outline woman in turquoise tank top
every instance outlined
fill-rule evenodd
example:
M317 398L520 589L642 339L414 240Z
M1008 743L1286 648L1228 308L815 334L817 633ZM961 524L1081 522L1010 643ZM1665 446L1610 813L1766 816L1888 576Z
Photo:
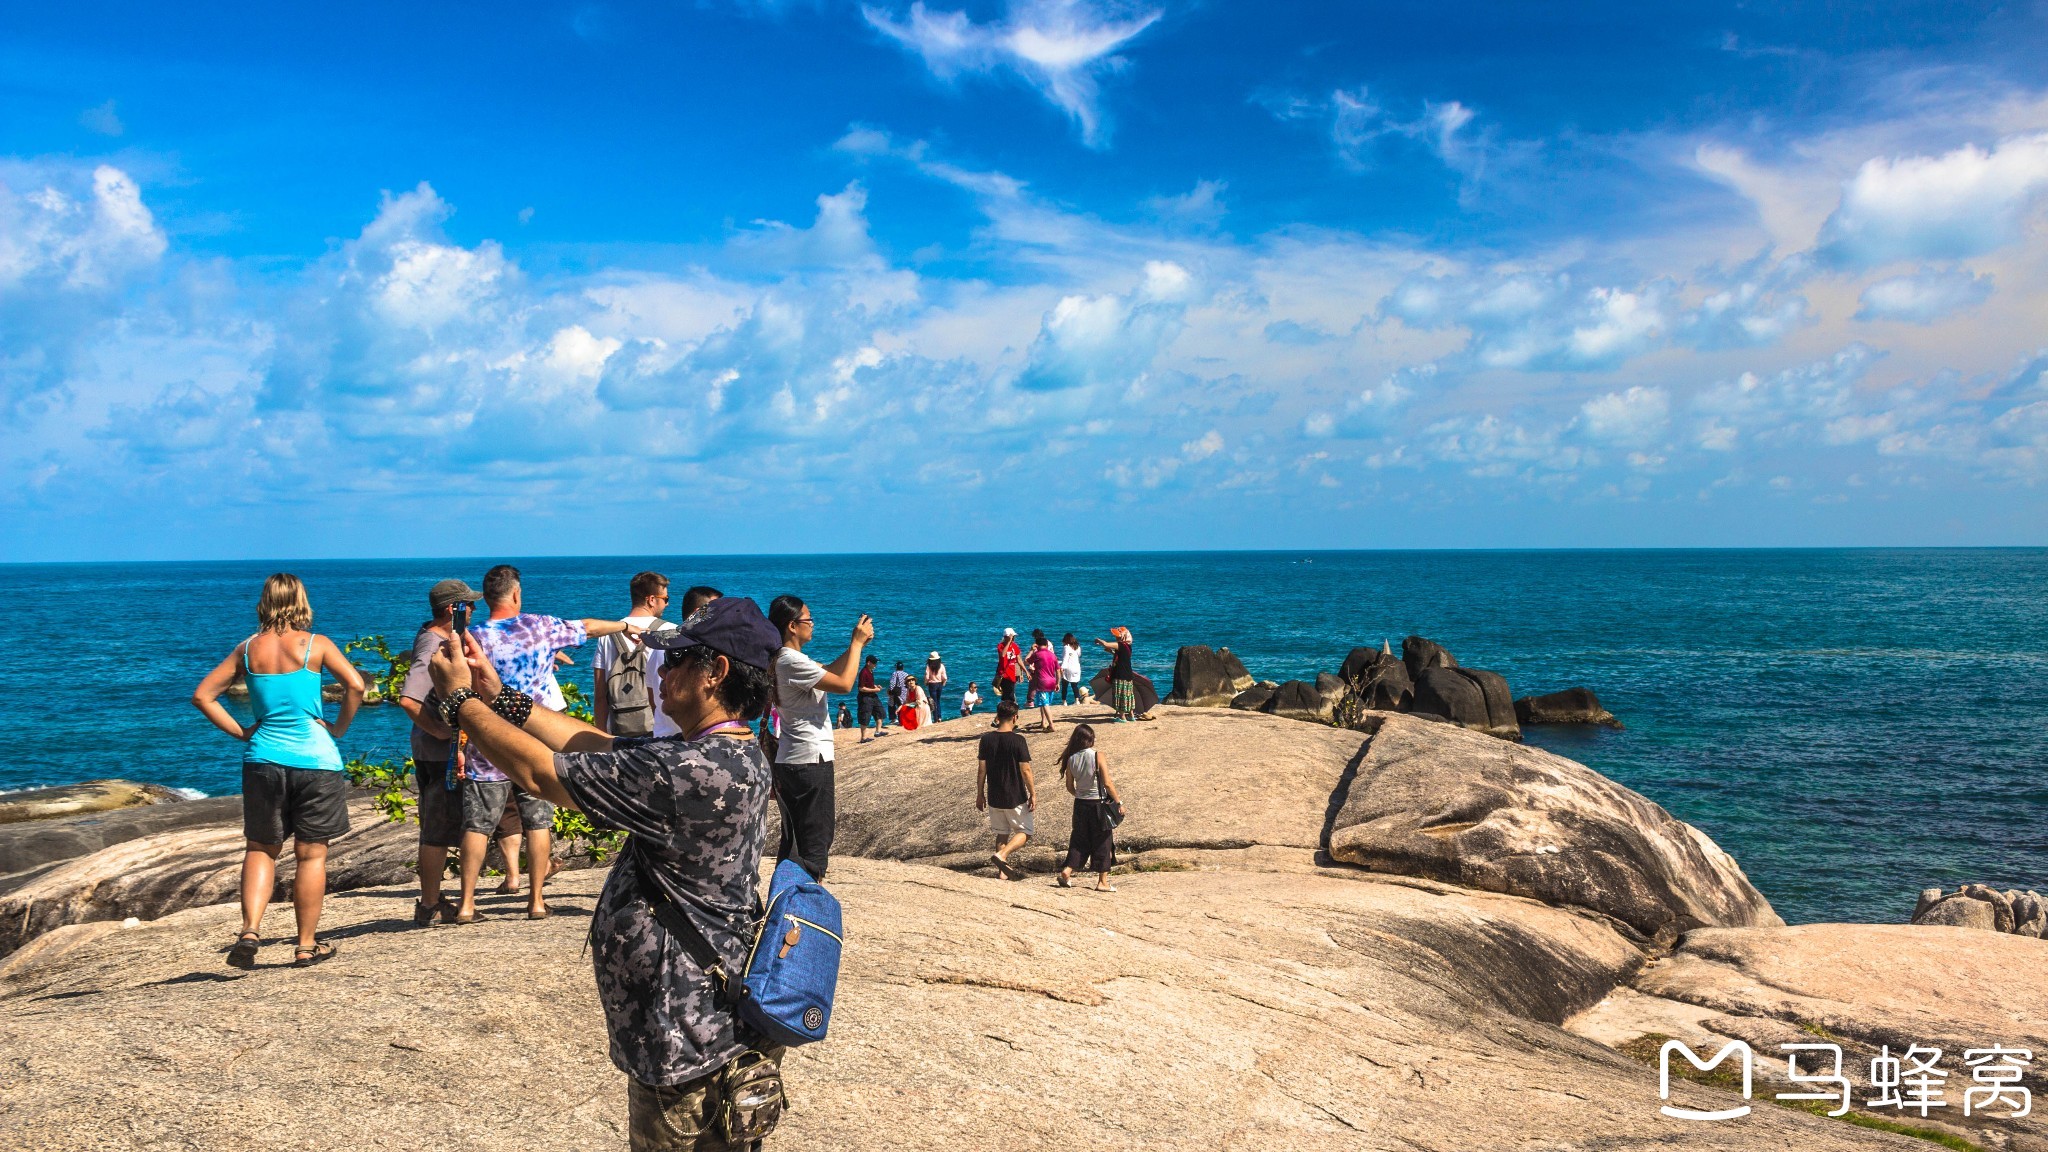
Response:
M348 781L335 740L346 731L363 699L365 688L361 675L328 638L309 632L312 612L301 580L281 573L267 579L256 610L261 630L239 645L199 684L192 702L221 730L247 744L243 760L243 814L247 844L241 878L242 931L227 954L230 966L253 968L260 941L260 924L275 886L276 858L287 835L293 840L296 865L293 899L297 922L296 966L309 966L334 955L335 948L314 938L325 890L328 842L348 831ZM247 684L252 720L245 727L218 700L239 673ZM322 672L332 675L345 690L336 721L323 718Z

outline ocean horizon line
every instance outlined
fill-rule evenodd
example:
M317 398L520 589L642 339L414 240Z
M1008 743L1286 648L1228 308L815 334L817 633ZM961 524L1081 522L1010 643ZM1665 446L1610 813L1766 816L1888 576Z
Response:
M724 560L926 558L1062 557L1337 556L1476 556L1527 555L1531 556L1701 554L1760 554L1931 553L2048 552L2048 544L1888 544L1880 545L1747 545L1338 548L1283 548L1028 550L713 552L537 552L458 555L316 555L296 556L0 561L0 570L135 565L170 567L186 565L342 563L452 563L619 559L624 560L717 559Z

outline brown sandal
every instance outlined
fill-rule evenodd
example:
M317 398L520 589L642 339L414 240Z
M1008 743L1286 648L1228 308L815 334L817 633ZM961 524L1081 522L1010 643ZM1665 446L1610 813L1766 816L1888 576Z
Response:
M293 965L300 968L312 966L325 961L335 955L339 949L330 943L317 941L312 947L296 947Z

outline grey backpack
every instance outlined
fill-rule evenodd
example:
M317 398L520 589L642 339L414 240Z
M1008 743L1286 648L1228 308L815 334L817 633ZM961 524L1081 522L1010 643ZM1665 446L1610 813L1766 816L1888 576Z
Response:
M647 676L650 649L644 644L634 643L622 636L615 640L613 661L604 671L609 709L609 724L612 734L618 736L646 736L652 734L654 705Z

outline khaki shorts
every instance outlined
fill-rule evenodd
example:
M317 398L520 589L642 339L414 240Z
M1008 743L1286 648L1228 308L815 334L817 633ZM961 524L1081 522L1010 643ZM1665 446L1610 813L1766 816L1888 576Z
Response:
M1020 832L1028 836L1034 833L1034 811L1027 805L1020 805L1014 808L991 808L986 811L991 830L996 836L1006 838Z

